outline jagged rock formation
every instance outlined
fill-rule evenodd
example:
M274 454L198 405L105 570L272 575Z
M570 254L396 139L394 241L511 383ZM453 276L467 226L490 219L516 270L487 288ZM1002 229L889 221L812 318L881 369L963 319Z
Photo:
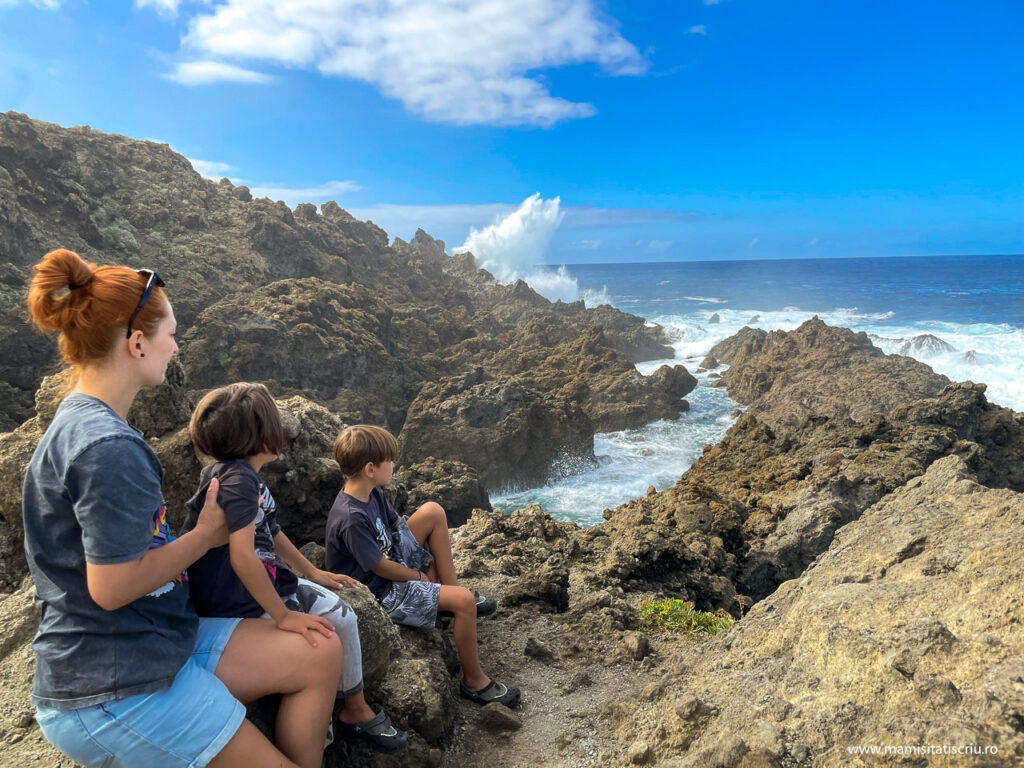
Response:
M790 333L743 330L711 351L731 366L723 377L731 396L750 406L721 442L709 448L674 487L621 506L610 516L608 525L592 529L581 537L581 544L607 539L601 560L589 560L595 582L602 583L611 575L649 590L653 584L706 606L737 611L735 591L759 601L785 580L796 577L830 544L834 533L878 500L920 474L936 459L951 454L963 456L985 484L1024 491L1024 418L985 401L983 385L950 383L923 364L900 356L884 356L860 335L813 320Z

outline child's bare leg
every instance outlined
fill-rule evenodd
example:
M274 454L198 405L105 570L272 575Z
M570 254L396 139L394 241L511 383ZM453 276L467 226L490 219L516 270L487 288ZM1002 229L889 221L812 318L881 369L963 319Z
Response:
M415 513L408 518L407 523L411 531L421 546L426 544L434 558L429 575L443 585L458 585L453 559L446 515L443 508L435 502L428 502L417 509Z
M459 586L441 585L438 606L440 610L450 611L454 614L453 637L462 667L464 683L472 690L480 690L490 682L480 665L477 641L476 614L476 604L474 595L468 590Z
M359 692L348 696L343 699L342 709L339 711L338 718L341 722L351 724L364 723L374 718L376 714L370 707L366 701L363 692Z
M270 693L284 693L279 709L275 731L279 750L301 768L320 768L322 757L322 749L336 694L342 659L341 645L336 638L318 638L318 646L314 648L299 634L278 630L271 621L260 619L242 620L233 633L214 672L233 695L244 704ZM225 762L215 768L238 765L249 768L251 761ZM234 736L251 742L246 728ZM234 752L231 742L225 750L232 749L226 759Z

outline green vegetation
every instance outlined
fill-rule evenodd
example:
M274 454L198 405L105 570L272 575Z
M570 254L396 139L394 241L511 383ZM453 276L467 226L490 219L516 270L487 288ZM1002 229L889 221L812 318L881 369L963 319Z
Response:
M640 616L644 630L655 632L683 632L694 637L700 634L713 636L728 629L735 622L723 608L712 613L696 610L693 603L677 599L645 600L640 608Z

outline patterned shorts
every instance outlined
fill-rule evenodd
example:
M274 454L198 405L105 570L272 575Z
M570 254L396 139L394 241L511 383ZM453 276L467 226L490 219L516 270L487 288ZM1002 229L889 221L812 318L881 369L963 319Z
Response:
M433 582L415 581L393 582L381 600L382 607L394 622L408 626L424 628L434 627L436 620L441 585ZM396 560L407 567L424 572L434 560L429 550L419 544L406 524L406 517L398 521L398 530L395 537L393 553L397 554Z

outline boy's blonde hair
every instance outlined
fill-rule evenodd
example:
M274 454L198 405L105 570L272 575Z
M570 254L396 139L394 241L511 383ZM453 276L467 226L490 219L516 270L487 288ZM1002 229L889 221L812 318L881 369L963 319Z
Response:
M335 440L333 450L334 456L341 469L343 476L348 479L359 475L367 463L378 464L382 462L395 460L398 454L398 445L394 436L383 428L371 425L355 425L342 430Z
M212 390L201 399L192 415L189 426L189 435L196 448L202 453L219 461L246 458L265 452L280 454L284 441L283 428L279 411L271 394L264 384L240 382Z

